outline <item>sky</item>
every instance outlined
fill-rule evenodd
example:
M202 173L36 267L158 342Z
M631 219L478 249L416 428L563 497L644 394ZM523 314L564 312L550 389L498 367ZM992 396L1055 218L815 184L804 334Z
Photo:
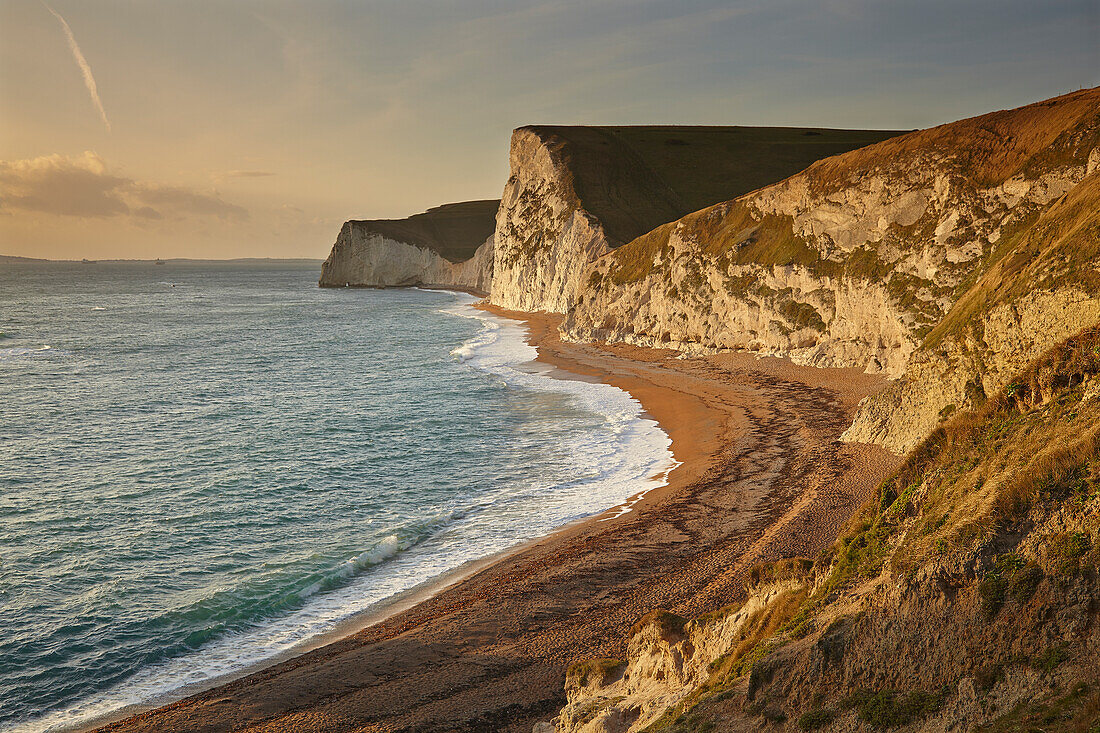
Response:
M499 197L507 178L509 131L527 123L776 125L898 129L925 127L1100 85L1100 0L962 0L915 2L880 0L670 0L344 0L0 0L0 254L50 258L259 257L324 257L346 218L400 218L446 202Z

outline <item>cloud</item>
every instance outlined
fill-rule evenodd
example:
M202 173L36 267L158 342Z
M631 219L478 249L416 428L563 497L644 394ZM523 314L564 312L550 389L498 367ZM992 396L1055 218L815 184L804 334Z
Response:
M136 201L158 210L165 210L202 216L211 216L224 220L244 220L248 218L248 212L242 207L225 202L215 195L200 193L186 188L135 183L131 194Z
M43 3L44 7L59 21L66 36L71 51L77 64L81 71L85 85L94 104L97 109L108 132L112 131L111 126L97 91L97 85L89 65L76 41L71 29L65 19L48 5Z
M211 175L211 179L218 182L234 179L255 178L268 177L277 175L273 172L258 170L231 170L229 171L218 172Z
M231 222L248 220L249 214L246 209L223 200L215 193L208 193L187 188L140 181L111 173L103 160L95 153L88 151L79 157L69 157L57 154L27 160L0 161L0 214L20 211L83 218L131 217L138 220L179 219L189 217L206 217Z

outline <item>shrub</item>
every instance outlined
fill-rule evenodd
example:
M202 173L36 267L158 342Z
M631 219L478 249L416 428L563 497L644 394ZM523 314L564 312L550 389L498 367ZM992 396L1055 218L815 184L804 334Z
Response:
M635 635L648 625L655 625L663 636L683 635L688 619L663 609L659 609L647 613L630 628L630 636Z
M575 663L568 668L566 676L566 686L584 687L592 680L596 680L601 686L624 669L626 665L624 661L612 658L599 658L590 660L585 660Z
M803 580L808 576L814 565L813 561L806 558L795 557L783 559L756 565L749 569L748 574L749 586L757 586L769 583L783 582L789 580Z
M1052 672L1068 658L1067 644L1060 644L1048 648L1031 659L1031 666L1038 670L1048 674Z
M1021 605L1027 603L1035 593L1044 576L1042 570L1033 562L1029 562L1026 566L1015 573L1009 584L1009 591L1013 599Z
M978 585L978 590L981 602L982 611L987 619L992 620L997 614L1005 602L1005 582L998 572L989 572Z
M978 586L982 610L987 619L993 620L1009 596L1018 603L1024 604L1032 597L1043 577L1043 573L1034 562L1027 561L1013 553L1007 553L998 557L993 567L984 577Z
M831 709L820 709L807 712L798 718L797 723L800 729L805 731L814 730L825 726L829 724L836 718L837 712Z
M901 726L939 710L949 693L949 688L945 687L936 692L915 691L904 693L889 689L876 692L861 689L841 702L842 707L857 709L860 718L873 727L882 729Z
M1075 532L1073 533L1060 533L1052 535L1047 538L1047 555L1052 570L1064 576L1073 576L1080 570L1080 560L1089 553L1091 546L1089 535L1083 532Z

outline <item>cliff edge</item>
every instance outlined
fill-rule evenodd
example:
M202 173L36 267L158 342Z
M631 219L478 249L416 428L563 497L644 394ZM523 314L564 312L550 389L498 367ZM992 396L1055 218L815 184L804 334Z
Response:
M488 294L492 276L494 219L499 201L485 200L442 205L402 220L353 220L345 223L322 268L319 285L323 287L394 287L418 285L462 288Z
M1093 327L1048 349L978 411L957 415L932 433L882 486L833 547L817 558L786 558L750 569L743 601L689 620L664 610L647 614L631 631L625 659L578 660L567 674L568 704L553 722L541 722L535 730L574 733L785 731L1032 731L1092 733L1100 728L1100 382L1100 329Z
M744 349L816 366L857 367L898 380L887 393L868 401L847 438L884 445L897 452L909 450L952 411L975 407L1039 352L1078 330L1100 321L1095 230L1100 162L1100 90L1093 89L896 137L821 161L783 181L657 227L589 264L576 277L582 284L562 326L563 337L580 341L622 342L700 352Z
M694 211L780 180L807 167L814 161L889 138L897 132L792 128L643 126L631 127L577 127L540 125L519 128L513 132L510 150L510 175L497 213L492 303L508 309L565 313L574 305L584 284L583 273L591 261L661 225Z

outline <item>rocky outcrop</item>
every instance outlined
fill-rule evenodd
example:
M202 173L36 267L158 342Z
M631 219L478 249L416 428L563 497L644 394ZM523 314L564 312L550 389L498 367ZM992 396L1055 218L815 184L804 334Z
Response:
M455 287L488 294L491 285L493 266L493 230L496 200L444 205L404 220L349 221L344 224L328 258L323 265L319 284L323 287L395 287L412 286Z
M791 128L681 127L569 127L535 126L519 128L512 134L509 175L496 220L494 276L490 302L508 309L568 313L586 287L585 274L590 262L650 230L700 208L733 197L796 172L819 158L881 140L897 133L884 131L815 130Z
M589 264L574 304L561 326L565 339L622 342L700 352L742 348L815 366L856 366L900 381L884 396L869 400L847 438L881 443L900 452L912 447L951 410L975 406L1024 363L1061 338L1100 319L1095 220L1100 159L1100 90L1086 90L1042 103L908 134L816 163L802 173L738 199L700 210L649 232Z
M662 611L647 614L631 631L626 659L578 663L571 668L566 681L567 703L551 729L569 733L620 733L643 729L659 720L670 708L674 708L710 679L713 664L753 634L762 617L772 608L804 594L801 583L787 581L753 586L746 602L690 621Z

